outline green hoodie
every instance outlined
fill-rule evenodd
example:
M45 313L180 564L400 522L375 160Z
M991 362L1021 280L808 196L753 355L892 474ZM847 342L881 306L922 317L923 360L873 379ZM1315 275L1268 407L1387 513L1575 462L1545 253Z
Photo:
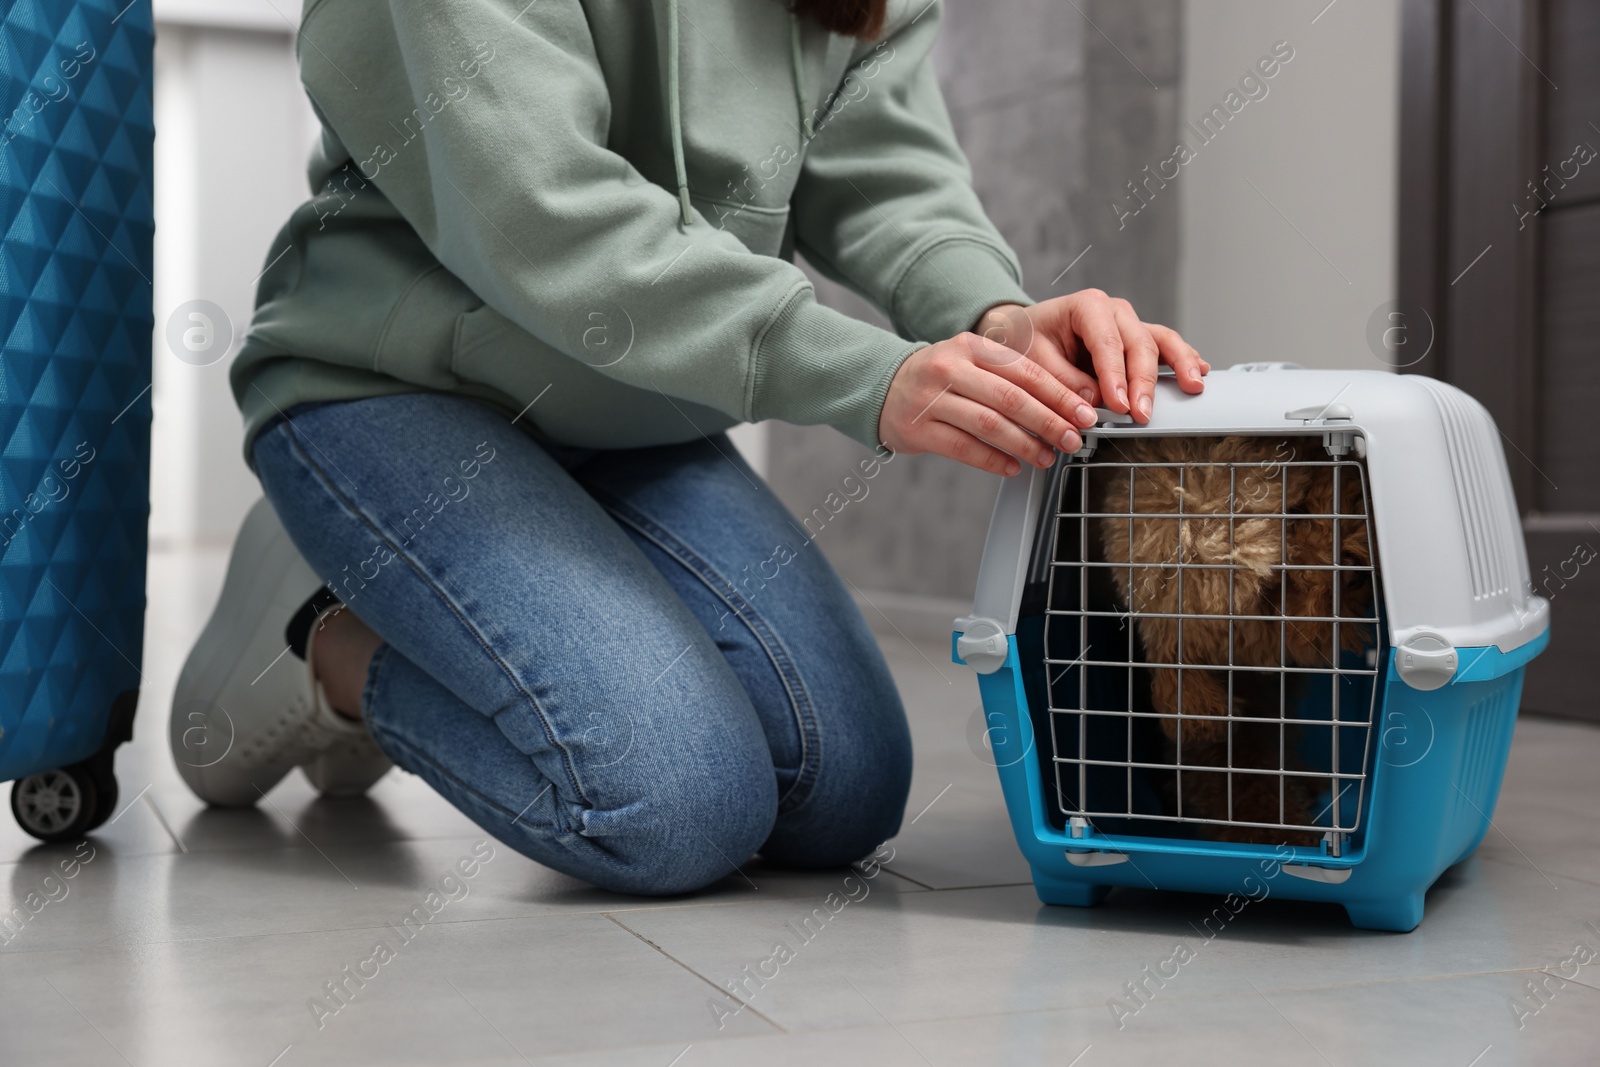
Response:
M877 43L840 37L792 16L779 0L308 0L298 41L301 78L324 129L308 169L314 196L294 212L269 251L253 320L230 376L247 424L246 449L267 419L295 404L431 389L488 402L555 443L611 448L682 442L748 420L830 425L872 447L890 378L921 344L968 330L991 305L1028 301L1014 256L981 210L928 59L939 14L938 1L891 2L887 30ZM798 248L815 267L884 308L900 336L823 307L790 256Z

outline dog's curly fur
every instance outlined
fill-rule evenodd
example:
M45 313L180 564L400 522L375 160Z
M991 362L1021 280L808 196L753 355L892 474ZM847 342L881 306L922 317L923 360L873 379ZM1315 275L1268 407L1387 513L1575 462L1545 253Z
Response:
M1338 617L1372 618L1372 583L1367 573L1309 568L1373 563L1360 479L1345 470L1339 480L1339 559L1333 559L1334 520L1294 516L1335 514L1332 467L1292 465L1295 459L1327 459L1316 438L1222 437L1147 437L1107 442L1089 469L1094 510L1135 516L1096 519L1103 560L1136 566L1110 569L1117 596L1134 617L1146 663L1261 666L1335 666L1333 623L1295 618L1333 616L1335 582L1339 582ZM1274 723L1229 722L1231 716L1280 719L1278 679L1270 674L1242 671L1235 678L1231 708L1226 670L1186 667L1149 667L1152 706L1169 741L1181 737L1183 766L1217 766L1220 771L1183 774L1183 813L1205 819L1227 819L1230 777L1233 821L1311 824L1316 778L1286 778L1281 819L1277 775L1226 773L1232 732L1231 767L1280 769L1280 727ZM1319 834L1212 825L1207 835L1221 840L1315 844ZM1375 640L1373 623L1340 623L1342 648L1358 651ZM1098 466L1100 460L1156 466ZM1282 742L1285 753L1294 747L1291 736Z

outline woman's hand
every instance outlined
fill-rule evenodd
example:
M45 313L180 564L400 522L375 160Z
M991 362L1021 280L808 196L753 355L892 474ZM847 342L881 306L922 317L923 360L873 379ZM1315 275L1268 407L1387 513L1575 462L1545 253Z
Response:
M1175 369L1180 387L1187 393L1199 393L1211 366L1172 328L1140 320L1128 300L1109 297L1099 289L1088 289L1026 307L1005 304L989 310L978 322L976 332L1027 355L1068 387L1092 403L1134 417L1137 422L1149 422L1159 364L1166 363Z
M1027 354L975 333L965 333L914 352L901 366L891 382L877 428L882 442L898 454L936 453L988 472L1010 476L1021 470L1017 457L1042 469L1052 464L1056 447L1071 453L1081 446L1080 429L1095 425L1096 415L1089 403Z
M1139 423L1149 420L1158 368L1163 361L1174 367L1181 389L1198 394L1210 365L1171 328L1140 321L1128 302L1091 288L1024 308L1019 305L998 305L980 318L976 333L966 333L915 352L902 365L892 381L879 421L879 438L897 454L936 453L985 471L1010 476L1020 471L1019 459L1042 469L1051 465L1057 448L1070 453L1081 447L1081 430L1095 425L1094 404L1132 415Z

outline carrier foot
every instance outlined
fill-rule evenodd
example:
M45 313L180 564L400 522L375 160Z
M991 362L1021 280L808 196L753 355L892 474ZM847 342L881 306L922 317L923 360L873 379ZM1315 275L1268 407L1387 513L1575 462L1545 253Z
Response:
M1424 909L1424 896L1421 892L1385 900L1347 903L1345 908L1352 924L1357 928L1397 932L1408 932L1416 928L1422 920Z
M1035 867L1032 871L1036 892L1040 900L1045 904L1087 907L1099 904L1109 892L1110 886L1061 879L1046 873Z

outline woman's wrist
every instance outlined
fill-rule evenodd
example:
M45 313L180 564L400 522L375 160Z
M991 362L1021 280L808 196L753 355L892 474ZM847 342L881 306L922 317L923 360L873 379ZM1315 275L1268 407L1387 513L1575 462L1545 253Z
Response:
M1031 348L1033 340L1033 323L1025 306L1014 303L1003 303L991 307L980 316L974 325L972 332L1020 353L1026 354Z
M974 324L971 333L985 334L986 330L1012 322L1016 313L1021 312L1025 313L1025 306L1009 302L994 305L983 312Z

